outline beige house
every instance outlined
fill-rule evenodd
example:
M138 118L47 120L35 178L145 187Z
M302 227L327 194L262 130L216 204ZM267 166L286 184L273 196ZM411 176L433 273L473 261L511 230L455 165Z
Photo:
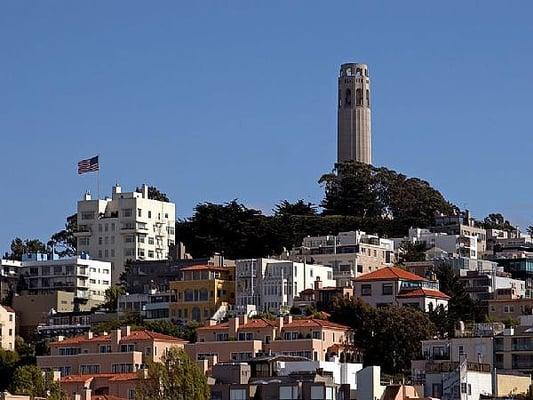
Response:
M55 342L50 343L50 355L37 357L37 365L44 370L60 371L63 376L80 374L119 373L135 372L143 368L148 359L159 361L161 357L169 348L176 347L183 348L186 341L177 338L146 330L138 331L132 331L129 326L112 331L110 334L96 335L89 331L86 335L66 339L61 337Z
M15 330L16 322L15 311L11 307L5 306L0 306L0 327L1 331L0 336L2 349L14 351L15 349Z
M439 291L438 281L432 281L399 268L393 267L387 267L362 275L353 280L354 295L358 296L364 301L372 306L379 307L391 305L416 307L424 311L429 311L440 306L447 307L449 296Z
M245 361L257 356L267 354L301 356L317 361L327 361L331 355L340 355L341 351L350 354L354 351L350 329L346 326L319 319L292 319L292 317L280 317L275 320L261 319L249 319L245 316L238 318L231 318L230 322L206 326L198 329L198 342L186 344L185 350L193 360L209 360L212 365L218 362Z

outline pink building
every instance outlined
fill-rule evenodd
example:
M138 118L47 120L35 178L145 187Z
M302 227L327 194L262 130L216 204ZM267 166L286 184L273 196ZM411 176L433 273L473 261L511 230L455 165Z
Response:
M132 373L114 374L73 375L62 377L59 381L61 387L66 393L69 399L90 400L114 400L123 399L134 400L135 390L139 378L137 373L133 372Z
M131 331L129 326L113 331L109 334L95 335L90 331L85 335L65 339L60 336L56 342L50 343L50 355L37 357L37 365L44 370L60 371L62 376L81 374L122 373L134 372L143 368L148 359L159 361L162 355L171 347L183 347L186 341L170 336L145 330L137 331Z
M234 318L228 322L214 325L209 325L198 329L198 342L186 344L185 350L193 360L209 360L211 365L221 362L238 361L245 361L259 355L272 354L301 356L318 361L327 361L329 357L342 351L347 352L353 352L351 331L349 327L320 319L294 319L290 316L285 318L280 317L275 320L261 319L250 319L246 317Z
M353 279L354 294L370 305L377 307L391 305L416 307L424 311L435 309L441 305L445 308L447 308L449 296L439 291L438 281L432 281L402 269L394 267L386 267L376 271L365 274Z

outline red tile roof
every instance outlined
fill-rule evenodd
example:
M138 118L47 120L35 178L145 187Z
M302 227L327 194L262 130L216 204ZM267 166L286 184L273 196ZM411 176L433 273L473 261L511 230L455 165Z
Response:
M92 395L91 398L93 400L127 400L126 398L122 398L117 396L109 395Z
M139 331L131 331L130 335L121 337L120 342L137 341L168 341L185 344L188 341L171 336L146 330L141 330ZM111 342L111 334L106 335L96 335L90 339L83 335L67 338L61 341L50 342L50 345L60 346L68 344L79 344L88 343Z
M113 381L127 381L140 379L138 373L134 372L130 372L132 373L121 373L115 374L108 380Z
M400 268L394 267L385 267L375 271L364 274L354 279L355 282L382 281L400 281L398 280L407 281L428 281L425 278L407 271Z
M418 288L410 290L403 290L396 296L402 298L424 297L428 297L447 300L451 298L444 293L438 290L423 288Z
M274 321L262 318L251 318L244 324L240 324L238 329L257 329L269 327L273 327L276 325ZM226 323L221 323L214 325L208 326L204 326L197 329L202 331L207 330L221 330L229 328L229 323L225 322Z
M7 312L11 313L15 313L15 310L9 306L4 305L0 306L3 307Z
M304 327L318 327L334 329L341 330L347 330L351 329L347 326L335 323L330 321L313 318L305 318L303 319L295 319L290 323L286 323L283 325L283 329L299 328Z
M134 380L138 379L138 375L135 371L130 373L104 373L92 374L74 375L70 375L61 377L60 382L63 383L84 383L90 380L98 378L107 378L111 381L125 381Z

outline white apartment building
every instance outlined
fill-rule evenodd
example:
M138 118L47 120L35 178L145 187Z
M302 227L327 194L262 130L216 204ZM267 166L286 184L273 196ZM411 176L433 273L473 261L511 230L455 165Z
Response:
M58 259L38 253L23 255L20 272L24 279L29 294L49 294L60 290L74 293L74 300L84 304L86 309L98 305L105 301L105 291L111 287L111 263L103 261L92 260L86 255Z
M362 231L350 231L348 232L341 232L336 235L309 237L303 239L302 246L292 250L287 258L294 261L313 263L329 266L333 269L333 277L337 282L337 286L351 286L351 279L360 275L377 270L385 266L392 266L394 262L394 241L369 234Z
M332 267L316 264L310 264L272 259L259 258L259 259L236 260L236 310L243 313L247 305L254 305L257 311L270 312L277 314L288 312L294 303L294 299L302 290L314 288L315 280L320 280L324 287L337 285L333 277Z
M114 185L112 192L112 197L103 199L92 199L90 194L86 194L83 200L79 201L77 209L78 230L76 234L78 254L89 254L92 258L111 262L112 268L112 283L117 284L128 260L163 260L169 258L169 248L175 244L175 207L173 203L149 199L147 185L143 185L140 193L135 191L123 193L120 186Z
M432 232L428 229L416 228L410 228L409 231L408 236L403 238L395 238L393 239L396 250L400 248L402 242L418 243L422 243L429 249L437 248L447 253L448 257L462 257L474 259L478 259L478 240L476 236L461 235L455 234L449 234L441 232Z

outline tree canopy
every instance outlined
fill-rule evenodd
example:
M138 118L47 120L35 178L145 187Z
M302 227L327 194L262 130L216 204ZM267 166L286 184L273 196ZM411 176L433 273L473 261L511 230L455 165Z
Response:
M67 217L67 221L64 229L53 234L47 244L49 248L53 248L54 252L61 257L68 257L76 255L77 244L77 240L74 234L77 228L77 214L74 214Z
M166 193L161 192L157 187L153 186L148 186L148 198L154 200L162 201L163 202L170 202L170 200ZM141 192L143 188L137 187L136 190L137 192Z
M353 329L355 344L360 347L364 354L364 365L380 365L385 373L409 375L411 361L419 356L421 351L420 341L431 338L436 332L434 324L430 320L427 314L417 309L406 307L391 306L380 308L371 307L358 298L354 297L350 299L342 298L337 298L331 312L331 320L349 326Z
M18 238L13 239L10 246L11 253L7 255L8 258L14 260L21 260L23 254L30 253L45 253L47 249L44 243L37 239L24 239Z
M203 373L182 349L170 348L162 357L160 362L148 362L148 379L141 379L136 389L135 400L206 400L210 398L210 392L207 380Z
M67 397L65 392L60 387L58 383L52 381L51 377L43 372L41 369L34 365L25 365L17 368L14 373L10 389L12 393L19 395L26 395L33 399L33 398L38 397L47 398L53 400L66 400Z

